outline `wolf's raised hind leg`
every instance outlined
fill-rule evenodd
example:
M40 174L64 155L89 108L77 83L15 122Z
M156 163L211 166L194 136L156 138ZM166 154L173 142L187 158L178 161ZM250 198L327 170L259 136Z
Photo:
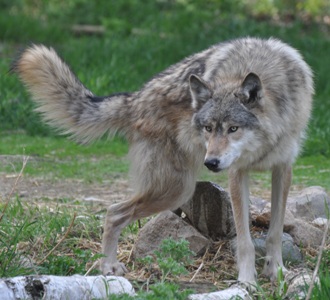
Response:
M266 240L266 256L263 270L263 274L271 279L272 281L276 280L279 266L285 274L286 270L283 265L282 254L282 240L283 226L287 199L291 182L292 174L292 170L291 166L285 165L281 165L273 168L272 177L271 211L270 228Z
M103 275L116 275L120 276L127 272L127 270L124 264L117 261L117 254L118 240L121 232L123 228L133 221L135 202L134 197L132 200L119 203L113 205L109 207L106 215L102 240L102 253L106 256L101 259L100 268Z
M250 235L249 226L249 199L248 176L247 171L239 171L229 170L229 176L230 192L232 205L237 237L237 264L239 273L238 277L238 281L254 285L256 280L255 259L255 249Z
M102 258L100 267L102 274L106 275L111 274L120 276L127 272L124 264L117 261L117 254L118 240L122 229L130 223L138 219L150 216L165 210L175 209L189 199L193 193L195 185L191 184L192 185L187 184L182 186L180 190L174 188L166 192L162 191L153 191L140 196L133 197L130 201L127 201L110 206L106 217L102 242L102 253L106 256ZM176 185L173 182L173 187Z

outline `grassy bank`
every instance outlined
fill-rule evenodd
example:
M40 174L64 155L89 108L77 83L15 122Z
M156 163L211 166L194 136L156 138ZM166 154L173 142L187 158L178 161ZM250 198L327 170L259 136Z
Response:
M80 1L56 1L49 3L42 1L16 1L11 2L3 1L5 5L0 14L1 38L0 119L2 130L24 129L30 134L47 135L52 134L49 128L44 127L36 114L32 112L33 105L24 89L15 76L7 73L11 62L17 51L31 43L42 43L55 47L60 54L70 65L85 85L98 95L105 95L115 92L136 90L147 80L170 65L189 55L221 41L249 35L263 37L273 36L281 39L299 49L314 71L315 75L316 92L313 115L305 148L304 155L320 154L330 157L330 127L328 123L330 116L330 85L327 79L329 60L328 50L330 47L329 26L299 19L279 20L270 15L259 20L246 13L251 8L243 6L244 1L195 1L148 1L144 2L135 0L125 1L100 1L96 2ZM71 29L74 24L88 24L102 26L105 31L100 35L74 34ZM273 13L274 9L269 9L269 13Z
M18 156L27 155L31 158L24 170L24 176L54 181L80 181L87 186L121 178L128 179L127 143L119 137L110 142L103 140L87 146L78 145L62 137L58 137L54 131L42 123L38 115L33 112L33 104L24 88L15 76L7 72L17 52L31 43L42 43L55 48L86 86L99 96L121 91L133 91L140 88L144 82L165 68L191 54L224 40L245 36L272 37L279 38L297 48L314 70L316 92L313 112L303 153L295 165L293 186L298 189L313 185L322 185L330 193L330 84L328 79L330 39L330 28L323 20L329 10L319 1L291 1L302 5L288 7L288 1L260 1L254 6L243 0L225 1L216 0L204 1L145 1L139 0L115 1L59 0L55 1L29 0L0 1L0 156ZM84 274L92 262L99 258L102 219L106 210L88 203L65 198L24 201L24 195L14 192L10 205L6 208L7 197L0 200L0 276L4 277L35 273L69 275L77 273ZM21 159L14 160L5 158L0 160L0 175L11 177L18 174L22 165ZM139 227L134 224L121 238L122 257L128 260L131 244ZM327 246L320 272L324 288L330 287L329 275L326 271L330 265L330 250ZM252 181L262 193L270 188L269 174L255 174ZM93 34L75 33L71 27L77 24L101 26L102 32ZM214 176L205 170L199 178L214 181L226 187L226 174ZM259 299L282 299L267 282L263 289L268 292ZM210 268L214 281L222 282L224 274ZM307 251L308 266L315 266L316 257ZM319 295L321 289L315 291L314 299L328 299L326 292ZM191 275L197 270L198 265L190 267ZM235 267L227 271L235 278ZM66 233L66 238L56 247ZM314 2L314 7L305 5ZM130 267L135 272L133 263Z

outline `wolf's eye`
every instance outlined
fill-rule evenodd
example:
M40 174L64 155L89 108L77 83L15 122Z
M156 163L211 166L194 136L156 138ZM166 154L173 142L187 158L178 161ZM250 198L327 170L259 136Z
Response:
M212 132L212 127L210 126L205 126L204 129L208 132Z
M228 133L232 133L237 131L238 130L238 126L232 126L228 129Z

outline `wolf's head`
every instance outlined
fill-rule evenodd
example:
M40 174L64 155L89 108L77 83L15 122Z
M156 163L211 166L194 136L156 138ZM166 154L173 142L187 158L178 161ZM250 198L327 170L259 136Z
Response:
M194 126L201 132L205 139L206 153L204 164L212 171L218 172L229 167L234 164L241 164L240 161L248 164L249 160L253 160L253 153L258 151L258 149L261 145L262 134L258 117L263 111L263 96L264 92L260 78L255 73L249 73L242 82L225 84L219 84L212 86L195 75L191 75L189 80L192 99L192 106L195 111L193 122Z

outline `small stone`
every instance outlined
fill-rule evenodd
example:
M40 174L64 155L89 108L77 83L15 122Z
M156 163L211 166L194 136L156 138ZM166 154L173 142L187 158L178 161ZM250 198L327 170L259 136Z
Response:
M328 220L329 219L318 217L320 218L317 218L310 223L312 224L319 227L323 227L327 224Z

